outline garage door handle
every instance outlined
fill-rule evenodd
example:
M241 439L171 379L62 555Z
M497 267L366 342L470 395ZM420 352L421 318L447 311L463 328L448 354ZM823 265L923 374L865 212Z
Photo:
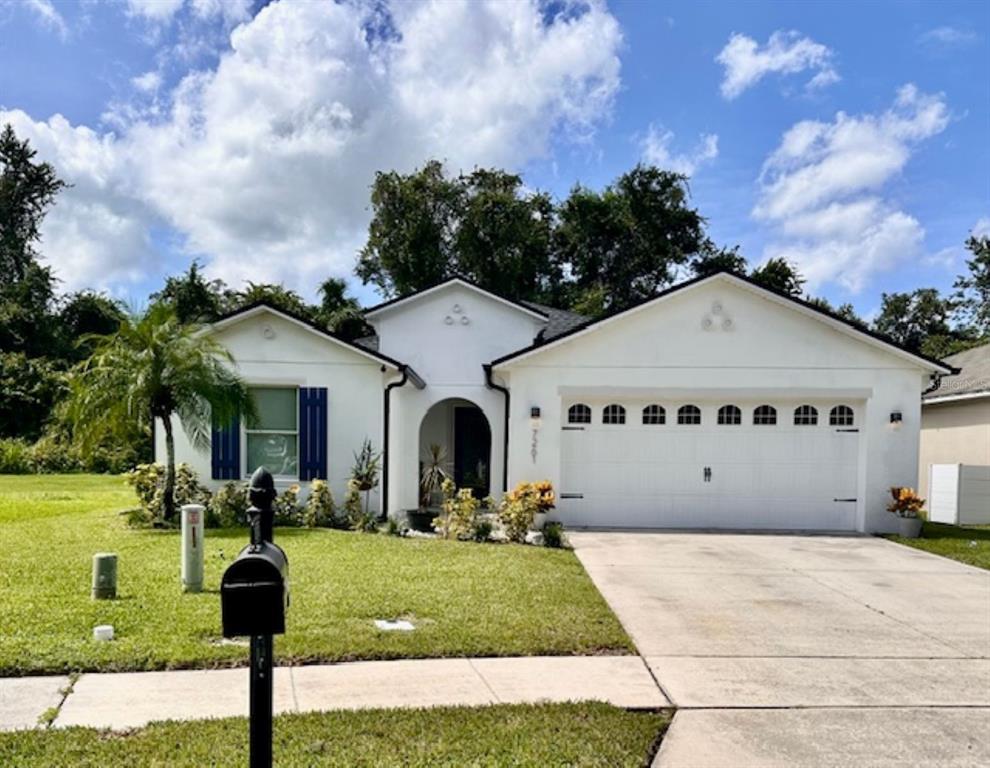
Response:
M583 493L561 493L560 496L561 499L583 499Z
M834 497L833 502L857 502L858 498L835 498Z

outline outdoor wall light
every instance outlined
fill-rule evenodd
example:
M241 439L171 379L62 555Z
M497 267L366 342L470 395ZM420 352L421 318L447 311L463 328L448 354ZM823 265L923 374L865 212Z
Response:
M537 405L530 408L530 424L532 432L531 455L534 465L536 463L538 452L538 434L541 424L541 410Z
M892 411L890 414L890 423L894 428L898 428L901 424L903 420L902 412L898 411Z

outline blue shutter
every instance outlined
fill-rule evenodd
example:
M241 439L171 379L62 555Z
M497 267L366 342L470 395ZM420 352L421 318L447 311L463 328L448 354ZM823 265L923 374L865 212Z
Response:
M326 387L299 388L299 480L327 479L327 423L328 391Z
M214 426L212 431L211 446L211 475L213 479L226 480L240 479L240 427L239 420L235 417L230 424L222 428Z

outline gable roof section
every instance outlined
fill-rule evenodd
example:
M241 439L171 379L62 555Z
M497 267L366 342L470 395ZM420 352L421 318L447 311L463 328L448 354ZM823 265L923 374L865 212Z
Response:
M540 331L540 337L545 341L549 341L589 321L587 316L570 311L556 308L530 301L521 301L524 305L546 314L548 318L547 326Z
M957 367L959 374L942 380L939 388L925 394L922 399L924 403L981 397L990 397L990 343L946 357L945 362Z
M371 317L380 313L423 298L451 284L458 284L488 297L498 302L527 314L538 320L546 321L550 318L546 312L526 304L494 293L481 287L468 279L458 276L454 276L434 285L384 302L364 310L364 317Z
M330 331L323 329L306 319L276 307L263 301L253 303L223 316L208 326L212 330L220 330L264 312L268 312L284 319L308 331L348 349L359 355L398 370L408 369L407 365L377 351L348 340Z
M768 289L748 277L723 270L711 275L694 278L673 286L631 307L596 320L591 320L577 326L549 341L538 342L492 361L491 366L496 367L533 355L611 323L617 319L638 312L675 294L705 283L721 280L735 283L780 304L791 307L840 331L859 340L888 351L938 373L949 374L959 371L944 362L914 352L875 332L857 327L847 320L820 308L802 299Z

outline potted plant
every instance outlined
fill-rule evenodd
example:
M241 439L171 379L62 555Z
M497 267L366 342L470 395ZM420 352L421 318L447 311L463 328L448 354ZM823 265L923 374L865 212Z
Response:
M359 492L365 492L365 515L369 515L370 491L378 485L380 469L381 453L374 453L370 439L365 439L360 452L354 452L355 462L351 472L351 479Z
M441 491L444 481L450 477L448 457L446 449L438 444L431 444L428 449L428 455L422 465L420 481L420 504L423 509L438 505L433 502Z
M922 530L923 522L921 515L926 501L919 497L912 488L895 486L890 489L892 500L887 509L898 517L899 533L903 538L918 538Z

